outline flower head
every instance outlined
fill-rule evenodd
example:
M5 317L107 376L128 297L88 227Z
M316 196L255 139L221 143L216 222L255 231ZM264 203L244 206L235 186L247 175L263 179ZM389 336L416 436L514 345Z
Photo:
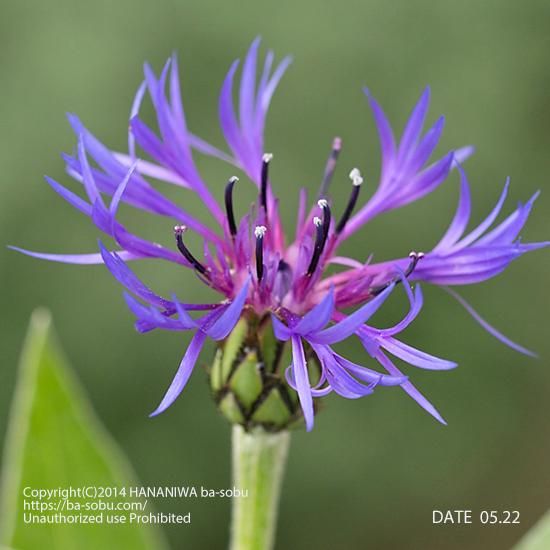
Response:
M305 190L301 190L296 231L292 240L286 236L279 213L274 156L264 150L264 128L269 105L279 81L290 63L289 57L273 68L274 53L268 52L257 79L259 40L254 41L244 60L238 95L238 115L234 105L234 83L239 61L232 64L222 86L219 103L220 126L230 152L221 151L189 131L182 102L176 56L171 56L158 77L148 64L131 108L127 154L108 149L72 114L68 118L78 140L75 154L64 156L68 174L82 186L85 198L47 177L50 186L119 246L114 252L99 242L100 253L65 255L19 251L43 259L80 264L102 263L126 289L125 298L140 333L156 329L192 331L194 335L170 386L153 415L161 413L172 404L184 388L207 338L220 342L220 349L229 349L228 340L241 320L247 324L231 360L235 363L241 344L258 350L258 365L266 365L264 342L265 325L269 323L277 343L271 371L260 373L261 393L245 414L248 423L269 389L275 386L284 393L283 382L296 391L307 428L313 427L315 400L332 392L348 398L365 397L381 386L399 386L442 423L444 419L389 358L390 354L415 367L434 370L454 368L455 363L428 354L400 341L396 336L414 320L423 306L420 285L413 290L410 281L423 281L437 285L464 285L495 277L520 255L550 243L521 243L518 239L536 196L491 229L505 201L508 184L492 212L474 229L466 234L470 213L469 185L461 163L473 152L470 147L453 150L436 160L430 160L442 134L443 116L424 135L422 131L429 104L429 89L421 95L397 144L388 120L370 92L365 91L380 137L382 160L380 181L371 199L359 205L364 179L358 167L349 172L349 199L343 211L334 211L329 193L343 141L334 139L317 197L309 208ZM431 251L380 263L337 255L342 242L376 216L422 198L443 183L454 168L460 173L461 191L457 212L445 235ZM160 296L139 280L126 263L140 259L163 260L194 271L201 282L220 294L219 302L194 304ZM129 231L116 217L120 203L169 219L175 244L163 247ZM408 314L392 328L378 329L366 324L397 286L404 287L410 306ZM229 170L222 205L217 202L193 160L197 152L226 161ZM207 223L160 193L152 182L161 181L198 195L214 223ZM333 350L332 345L356 336L384 373L352 362ZM240 179L249 179L257 188L257 202L245 213L234 199ZM138 111L147 92L157 115L157 132L142 121ZM527 352L488 325L457 295L482 325L510 346ZM280 370L283 342L289 342L291 351L285 379ZM185 237L190 232L202 238L203 250L193 248ZM327 275L328 265L341 266L340 271ZM227 382L236 368L228 368Z

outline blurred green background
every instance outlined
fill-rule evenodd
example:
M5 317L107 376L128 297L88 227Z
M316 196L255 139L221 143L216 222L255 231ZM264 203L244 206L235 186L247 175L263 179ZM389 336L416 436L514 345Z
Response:
M58 153L73 150L74 138L63 113L76 111L91 130L112 147L124 150L129 107L146 59L158 69L173 50L179 53L185 104L192 131L222 146L217 120L217 94L226 69L258 33L279 56L294 54L294 62L276 94L268 122L267 148L274 153L273 179L285 200L285 221L293 225L296 192L300 185L316 190L333 135L341 135L345 143L334 191L336 204L345 202L347 169L358 164L366 174L368 194L373 191L380 163L377 138L361 87L368 84L399 131L424 85L432 85L431 121L443 112L448 120L440 151L472 142L478 151L467 163L474 199L474 222L486 214L495 202L507 174L513 178L508 210L540 188L544 190L523 236L525 240L548 240L550 120L550 4L546 1L378 1L318 2L313 1L241 2L102 0L91 1L0 1L0 168L0 242L48 251L73 252L95 251L98 234L88 221L57 197L41 179L44 173L68 184ZM404 337L412 345L458 361L460 368L444 373L407 372L448 420L448 427L440 426L401 391L382 391L360 402L329 398L312 434L294 434L281 506L278 548L348 548L497 549L510 547L550 505L550 399L550 342L548 335L550 255L543 251L517 261L501 278L462 291L484 316L509 335L541 353L538 361L523 357L494 341L439 289L425 288L425 311ZM102 266L78 267L35 261L0 247L0 436L3 440L18 356L30 312L39 304L51 309L63 344L103 421L129 456L144 485L191 484L225 487L229 482L229 429L210 402L205 373L198 368L183 396L166 414L152 420L147 417L163 395L188 341L186 336L164 333L137 335L121 296L121 289ZM456 206L457 178L455 174L433 196L376 220L345 247L348 253L364 259L373 251L380 260L433 246L447 226ZM174 548L221 548L226 544L229 502L196 500L182 505L194 515L192 527L172 527L167 531ZM432 509L520 510L521 526L432 526ZM135 268L154 288L196 300L207 295L193 276L177 268L143 263ZM160 222L125 209L124 220L143 235L171 244L170 221ZM200 159L204 175L220 197L221 183L231 174L227 167ZM381 325L399 317L404 303L396 298L378 319ZM365 354L350 342L347 355L360 362ZM177 503L158 501L158 510L176 511ZM208 363L212 348L202 355Z

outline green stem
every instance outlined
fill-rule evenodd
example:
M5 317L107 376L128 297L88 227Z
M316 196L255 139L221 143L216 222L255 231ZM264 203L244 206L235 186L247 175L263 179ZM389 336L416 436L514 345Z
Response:
M232 505L231 539L230 550L271 550L274 544L278 502L290 438L289 432L268 433L259 427L247 432L239 425L233 425L232 438L233 480L235 488L248 492L248 497L234 497Z

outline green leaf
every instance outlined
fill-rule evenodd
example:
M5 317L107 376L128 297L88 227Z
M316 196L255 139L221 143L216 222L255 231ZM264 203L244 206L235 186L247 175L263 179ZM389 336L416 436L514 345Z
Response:
M534 525L514 548L514 550L548 550L550 547L550 510Z
M119 524L63 523L28 524L24 522L24 500L23 491L25 487L44 489L90 487L131 487L137 485L129 463L94 413L81 387L64 358L52 334L50 315L43 310L33 313L22 356L6 440L0 499L0 543L18 550L33 550L40 548L51 550L81 550L107 548L142 550L155 550L167 548L160 529L154 526L132 523ZM129 517L130 512L103 512L104 516L112 513ZM50 515L55 513L33 511L34 515ZM123 502L123 498L103 500L110 502ZM95 501L83 498L74 501L83 503ZM152 511L149 507L139 514L148 514ZM98 510L81 513L99 515ZM79 513L64 511L63 515Z

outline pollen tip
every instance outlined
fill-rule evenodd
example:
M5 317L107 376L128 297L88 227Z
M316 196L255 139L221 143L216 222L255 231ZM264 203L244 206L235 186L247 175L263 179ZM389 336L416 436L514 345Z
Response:
M409 258L416 258L418 257L418 253L415 251L411 251L409 254Z
M313 222L316 227L320 227L322 225L322 221L319 217L315 216L313 219Z
M332 144L333 149L338 151L341 149L342 145L342 139L339 137L335 137L333 141L333 146Z
M358 168L354 168L350 171L349 176L350 180L351 179L353 185L356 186L360 186L363 182L363 178L359 169Z
M184 225L176 225L173 230L176 235L180 235L184 233L186 231L187 227Z
M235 183L239 181L239 178L237 176L233 176L229 178L229 182L231 183Z
M425 257L425 253L423 252L418 252L417 255L418 259L421 259Z
M319 199L317 203L320 208L324 208L323 209L328 207L328 201L325 199Z
M264 153L262 157L262 161L265 163L269 163L273 158L273 154L269 153Z
M267 232L267 228L264 226L256 226L254 230L254 234L256 238L263 238L266 232Z

